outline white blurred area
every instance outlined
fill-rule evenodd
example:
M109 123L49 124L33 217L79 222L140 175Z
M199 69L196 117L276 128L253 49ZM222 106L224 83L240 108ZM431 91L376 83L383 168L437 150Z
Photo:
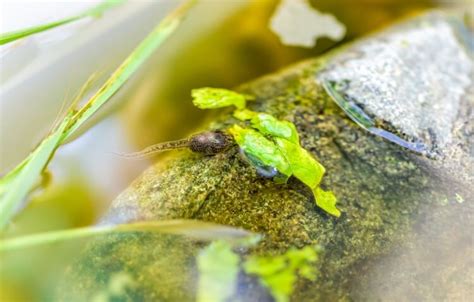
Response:
M0 33L5 33L43 24L51 21L68 17L79 13L100 3L101 1L96 0L82 1L45 1L6 0L0 1L2 13L1 14L2 17L0 23Z
M0 175L6 173L27 156L48 132L64 107L68 105L91 75L96 75L86 96L91 96L159 21L183 1L173 0L158 0L154 1L128 1L107 11L101 18L88 18L0 46ZM176 49L187 45L241 7L246 1L238 1L220 5L219 14L209 14L209 5L214 6L213 1L205 1L193 8L193 17L186 19L178 30L166 43L166 48L159 49L138 73L113 98L111 104L99 112L97 119L83 130L84 135L59 149L49 167L56 184L79 178L86 179L91 188L105 201L110 202L119 193L142 171L150 165L150 161L136 161L126 160L111 153L132 151L136 147L128 145L121 120L115 114L96 124L100 118L116 109L139 89L141 81L175 54ZM2 1L0 15L2 33L53 21L79 13L101 2L99 1Z
M88 96L98 87L168 11L172 9L174 3L146 2L129 3L110 9L99 19L88 18L13 42L2 46L0 50L1 83L0 100L0 170L3 175L23 159L48 132L64 107L69 103L92 74L99 73L90 90ZM110 154L110 151L128 149L117 118L111 118L100 124L75 141L59 149L49 167L55 185L68 182L72 179L86 180L89 189L95 192L106 200L110 200L124 188L128 182L146 166L146 162L124 162ZM1 31L6 32L57 20L77 14L99 3L99 1L55 2L2 2L1 19L2 24Z

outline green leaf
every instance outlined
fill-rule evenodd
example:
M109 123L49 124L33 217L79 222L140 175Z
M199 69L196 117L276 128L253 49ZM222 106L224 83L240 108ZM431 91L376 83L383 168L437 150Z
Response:
M269 289L274 299L278 302L287 302L294 289L294 284L297 278L297 274L310 280L315 280L316 272L314 264L318 259L317 254L318 247L308 246L301 249L290 248L286 253L281 255L269 256L250 256L244 263L244 269L246 273L258 276L260 283L264 286Z
M271 115L264 113L259 113L251 119L252 127L257 129L263 134L278 138L282 138L291 142L299 146L299 137L296 128L293 123L286 121L279 120Z
M246 153L257 159L265 165L274 167L281 173L289 177L292 175L292 170L290 164L280 150L275 144L260 133L252 129L241 128L241 126L235 125L228 130L232 135L239 146Z
M294 284L297 278L296 274L290 270L283 270L277 274L264 277L261 282L263 286L269 288L270 292L277 302L285 302L289 301L289 298L293 291Z
M252 256L247 259L244 264L244 269L247 274L257 275L261 284L265 287L269 289L276 301L281 302L287 301L293 290L293 285L296 280L295 272L288 268L288 262L285 255L279 255L275 256Z
M248 120L250 120L258 114L259 113L246 109L243 109L239 110L235 110L233 116L238 119L243 121Z
M118 225L96 226L56 231L30 235L9 239L0 240L0 252L8 252L40 245L62 242L69 240L83 238L117 232L134 232L138 231L155 232L182 235L202 240L227 239L235 239L239 242L247 238L252 237L252 234L244 230L226 226L194 220L164 220L162 221L149 221Z
M323 190L319 187L315 188L313 192L315 196L316 204L321 208L330 214L339 217L341 213L340 212L336 207L336 202L337 200L333 192L329 191L325 191Z
M199 280L197 298L197 302L214 302L227 301L235 292L237 277L239 269L239 256L233 252L230 244L223 241L215 241L201 251L197 258L197 264L199 272Z
M245 263L244 267L247 273L252 274L256 274L260 276L268 276L276 274L283 270L287 267L287 262L285 257L280 255L275 256L255 256L249 257Z
M285 139L275 138L275 141L285 157L289 162L294 176L311 188L314 188L319 185L325 172L325 168L306 150L300 146L293 143Z
M30 190L38 180L41 173L56 149L62 136L64 130L68 124L69 119L66 119L64 123L54 130L49 136L45 138L35 151L31 155L26 163L21 163L22 169L15 169L11 175L8 175L0 181L3 194L1 195L0 206L0 228L5 227L8 223L10 218L23 200L24 200Z
M16 31L8 33L0 34L0 45L6 44L16 40L22 38L54 28L63 25L76 21L83 18L90 17L95 17L99 16L108 10L124 2L124 0L108 0L100 4L77 15L52 22Z
M16 209L26 196L57 148L74 134L78 128L82 125L102 107L113 96L150 56L177 28L185 14L196 1L188 1L164 19L139 45L127 58L96 93L94 94L84 106L78 110L72 106L67 114L66 118L62 121L54 132L50 135L18 166L0 180L0 228L5 227ZM100 13L100 10L93 10L94 14Z
M229 129L235 140L250 161L258 170L270 175L276 170L282 174L272 177L276 183L285 183L292 174L305 184L310 187L314 194L317 205L332 215L339 217L341 212L335 207L336 198L332 192L324 192L318 188L326 169L306 150L300 145L298 132L294 124L290 122L277 119L270 114L255 112L245 108L245 97L229 90L212 88L200 88L192 91L194 105L200 108L217 108L234 105L238 108L234 112L234 117L243 121L250 120L251 126L257 130L248 129L235 125ZM319 193L319 198L315 195Z
M103 85L76 114L71 125L67 130L65 134L64 140L66 140L118 91L132 76L153 53L176 29L182 20L185 14L196 1L188 1L164 19L139 45L117 69Z
M239 109L244 109L246 105L246 100L251 98L251 97L241 94L235 92L230 90L218 88L214 88L204 87L206 88L193 89L191 93L193 98L193 104L197 107L201 109L213 109L226 107L230 106L234 106Z
M277 119L271 115L266 113L255 112L247 109L237 110L234 113L234 117L244 121L246 120L250 120L253 128L257 129L263 134L268 135L274 137L278 137L283 138L292 142L299 145L299 137L296 128L293 123L286 121Z

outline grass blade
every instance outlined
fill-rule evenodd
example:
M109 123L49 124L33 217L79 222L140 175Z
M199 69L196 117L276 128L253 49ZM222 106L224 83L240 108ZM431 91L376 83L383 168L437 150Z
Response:
M165 40L175 31L185 14L196 1L189 1L164 19L129 56L118 68L97 92L91 98L85 106L78 111L73 120L71 127L66 130L64 140L68 139L75 131L116 93L119 89L138 69L143 63L154 51Z
M94 17L99 16L107 10L112 8L124 2L124 0L108 0L91 9L89 9L82 13L77 15L52 22L20 30L3 34L0 34L0 45L6 44L14 41L18 39L22 38L38 33L73 22L86 17Z
M67 113L66 117L52 133L18 166L0 180L0 229L4 228L8 223L15 210L24 199L34 183L38 178L57 148L75 133L78 128L83 124L101 107L110 99L150 56L177 28L185 14L196 1L187 1L187 2L165 18L139 45L118 68L98 91L89 100L83 107L78 110L75 109L73 104Z
M68 123L64 123L55 130L46 138L42 142L34 152L30 156L28 161L22 165L21 169L15 169L13 174L8 175L1 181L2 185L0 186L5 192L1 195L0 210L0 228L2 228L6 225L16 209L26 196L37 180L40 174L46 165L59 144L62 134ZM7 187L9 191L5 191Z
M166 234L170 234L183 235L197 239L206 240L242 239L250 236L252 233L244 230L226 226L194 220L166 220L162 221L155 221L141 222L119 225L96 226L65 230L56 231L30 235L0 241L0 252L7 252L39 245L49 244L61 242L68 240L84 238L116 232L134 232L138 231L149 232L156 232Z

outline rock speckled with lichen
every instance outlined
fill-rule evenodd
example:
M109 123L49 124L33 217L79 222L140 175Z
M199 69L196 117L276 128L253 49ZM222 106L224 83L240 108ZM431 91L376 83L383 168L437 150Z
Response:
M273 75L268 76L242 86L239 90L257 98L248 105L251 110L266 112L295 124L301 137L301 144L325 166L327 172L322 181L322 188L335 192L342 214L340 218L332 217L317 207L308 188L293 178L283 186L257 175L256 170L243 160L236 147L215 156L203 156L186 151L174 152L166 159L151 167L114 201L102 223L120 223L137 220L157 220L179 218L198 219L242 228L263 234L265 239L251 252L280 253L293 246L300 247L317 243L323 248L318 265L319 276L315 282L299 281L292 301L343 301L371 299L384 299L384 287L374 291L371 277L381 273L371 269L378 263L398 250L401 254L407 253L422 240L412 241L420 228L423 235L433 225L439 228L438 236L447 230L454 232L463 227L472 228L472 190L460 180L469 178L466 174L448 178L433 161L413 153L364 130L347 117L331 99L316 80L316 74L326 65L332 54L325 57L305 62ZM193 299L196 283L194 257L199 244L174 236L142 235L138 234L106 236L95 241L87 248L83 255L69 270L59 296L64 300L73 297L86 300L105 286L109 277L116 271L127 271L135 281L135 286L127 292L127 297L136 301L189 301ZM238 294L243 301L270 301L270 296L251 278L241 275ZM210 125L210 129L224 129L237 122L229 112L224 111L219 119ZM431 287L446 287L449 281L442 278L423 288L421 279L411 278L410 282L420 282L419 289L429 291ZM436 216L451 217L459 222L445 229L436 222ZM451 114L447 123L462 123L466 116ZM427 268L420 265L406 268L413 273L423 274ZM472 140L472 132L466 131L460 134L467 144ZM455 193L463 195L464 203L452 202ZM401 300L413 298L410 293L397 293ZM398 281L404 280L403 271L395 274ZM472 246L463 245L463 253L472 250ZM463 290L473 286L468 281ZM427 221L419 220L420 217L430 217ZM466 173L466 169L459 169L458 173ZM441 268L441 275L449 269ZM417 298L430 298L421 294ZM455 161L452 166L463 164Z

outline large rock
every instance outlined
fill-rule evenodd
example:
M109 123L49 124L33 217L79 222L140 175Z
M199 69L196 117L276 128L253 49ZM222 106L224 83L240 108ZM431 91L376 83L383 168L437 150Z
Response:
M343 213L340 218L331 217L316 206L309 189L293 178L284 186L258 176L255 169L242 160L236 147L224 153L209 157L184 152L173 152L172 156L150 168L116 199L102 223L120 223L136 220L156 220L178 218L199 219L243 228L266 235L253 252L282 252L291 247L318 244L324 247L318 264L319 276L314 283L299 281L293 301L370 300L444 299L451 290L472 295L473 284L463 267L472 260L472 246L464 240L472 238L466 230L472 229L472 189L468 186L472 175L472 56L460 40L461 26L449 17L436 14L421 17L319 59L308 61L277 74L268 76L241 87L240 91L257 96L249 105L252 110L266 112L295 123L301 137L301 143L327 168L322 187L333 191L338 198L338 206ZM71 297L86 300L102 289L114 273L126 271L136 283L127 295L138 300L185 301L193 299L196 276L194 261L197 245L181 238L134 234L107 236L92 243L69 271L60 296L65 300ZM353 122L322 87L322 80L333 81L347 80L352 84L338 90L339 94L367 112L376 121L375 126L402 139L420 142L438 155L430 158L416 153L373 133ZM249 279L242 276L238 293L246 301L268 300L269 296ZM237 122L228 111L208 128L224 129ZM460 286L452 286L450 281L454 271ZM393 283L397 288L396 295L386 295ZM437 255L445 260L438 270ZM433 257L422 257L421 251ZM419 260L409 262L407 256ZM420 290L413 295L413 288Z

